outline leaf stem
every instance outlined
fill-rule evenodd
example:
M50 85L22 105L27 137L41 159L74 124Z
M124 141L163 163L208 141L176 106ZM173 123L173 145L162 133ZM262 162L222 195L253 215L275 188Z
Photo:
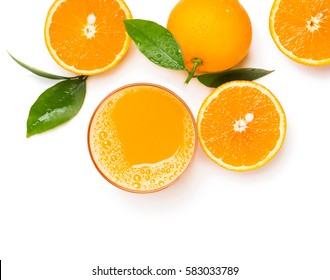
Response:
M185 69L187 70L189 74L186 80L185 79L185 84L188 84L193 77L194 77L197 67L202 64L202 60L198 58L195 58L192 60L194 64L192 69L191 70Z
M80 76L76 76L68 78L68 79L72 81L75 80L81 79L84 80L88 80L86 79L90 76L86 75L78 75Z

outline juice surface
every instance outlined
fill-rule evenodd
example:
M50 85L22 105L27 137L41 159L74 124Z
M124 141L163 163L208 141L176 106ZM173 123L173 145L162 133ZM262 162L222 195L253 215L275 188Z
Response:
M186 105L175 95L164 88L153 85L132 85L120 89L107 97L96 110L90 124L89 133L89 147L94 163L103 176L116 186L131 191L153 191L161 189L167 186L177 179L186 168L194 155L196 144L196 136L194 119Z

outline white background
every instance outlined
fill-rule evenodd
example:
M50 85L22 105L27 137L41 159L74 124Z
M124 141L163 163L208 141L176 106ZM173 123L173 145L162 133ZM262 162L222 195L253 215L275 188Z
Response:
M37 77L19 66L8 56L7 51L30 65L57 74L70 74L59 67L51 58L44 44L43 31L45 16L53 0L1 1L0 102L1 143L0 148L0 256L5 280L31 279L36 280L71 279L124 279L120 277L95 277L90 274L95 266L126 268L134 267L173 268L185 270L185 266L240 266L239 276L224 279L264 280L293 279L330 279L330 231L329 227L330 199L329 161L330 155L329 115L330 93L330 67L307 67L291 61L277 49L271 38L268 27L268 18L273 0L252 1L246 0L240 1L249 13L253 27L253 42L248 56L240 66L272 69L276 72L257 80L275 94L286 111L288 126L286 141L281 151L269 164L253 172L237 173L222 169L207 158L199 146L193 165L176 184L164 191L147 195L140 195L124 192L110 185L94 168L87 149L87 129L90 118L97 104L112 90L131 82L148 82L160 84L173 90L186 101L195 116L202 102L212 90L194 81L184 86L185 72L167 70L156 66L139 53L133 43L124 60L112 71L88 78L87 96L82 110L72 121L50 132L28 138L25 137L25 126L30 107L42 91L53 85L54 81ZM148 19L166 25L167 17L177 0L126 0L134 17ZM182 273L173 279L221 279L221 277L188 277ZM168 277L148 277L152 279L172 279Z

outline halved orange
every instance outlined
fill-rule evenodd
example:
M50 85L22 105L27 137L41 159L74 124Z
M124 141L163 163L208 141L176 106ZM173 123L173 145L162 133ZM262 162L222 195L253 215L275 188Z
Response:
M288 57L297 62L307 65L314 65L314 66L330 64L330 0L275 0L271 10L269 22L270 32L273 39L279 49Z
M277 153L281 147L284 141L286 132L286 119L284 111L281 105L275 96L266 88L254 82L246 81L233 81L222 85L216 89L206 98L201 107L198 114L197 124L199 140L204 151L212 160L221 166L230 170L239 171L243 171L252 170L262 166L271 160Z
M44 32L46 45L51 55L58 64L67 70L77 74L86 75L91 75L103 72L115 66L125 56L130 44L130 39L126 31L123 20L132 18L131 13L129 9L123 0L95 0L91 1L85 0L78 1L74 0L56 0L51 7L47 15Z

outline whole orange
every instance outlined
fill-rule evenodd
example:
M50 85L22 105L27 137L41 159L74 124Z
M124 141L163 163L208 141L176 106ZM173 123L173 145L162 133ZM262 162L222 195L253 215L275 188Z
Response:
M201 60L200 65L196 69L200 72L212 72L225 70L231 68L241 62L247 54L251 43L252 33L251 21L246 11L240 3L236 0L180 0L172 10L168 19L167 28L177 40L181 48L187 69L192 69L194 65L193 60L197 58Z

